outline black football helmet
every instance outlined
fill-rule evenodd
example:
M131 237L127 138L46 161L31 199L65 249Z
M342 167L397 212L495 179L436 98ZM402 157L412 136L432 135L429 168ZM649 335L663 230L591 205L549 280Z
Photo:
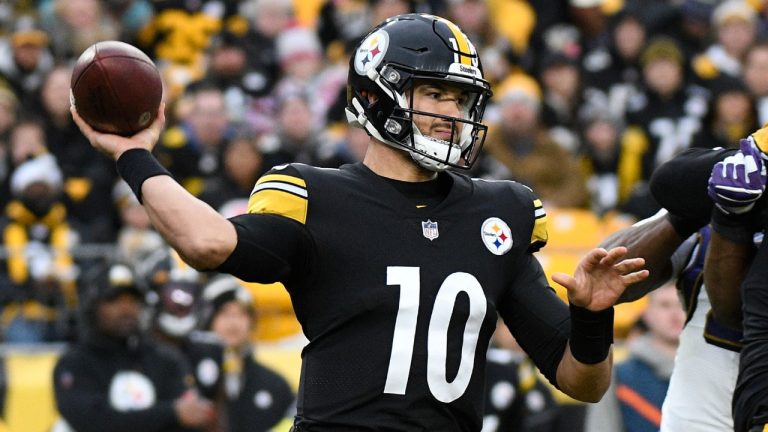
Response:
M351 125L363 128L375 138L397 148L406 150L419 165L433 171L442 171L450 167L469 169L475 161L484 142L487 128L481 123L486 105L491 95L490 85L483 77L482 67L474 45L455 24L441 17L424 14L405 14L390 18L372 30L357 47L350 60L346 115ZM414 80L427 80L440 81L460 88L468 95L463 105L463 117L447 117L439 114L415 111L412 104ZM452 127L451 142L423 135L412 121L413 115L431 116L449 121ZM377 96L373 102L363 95L363 91Z

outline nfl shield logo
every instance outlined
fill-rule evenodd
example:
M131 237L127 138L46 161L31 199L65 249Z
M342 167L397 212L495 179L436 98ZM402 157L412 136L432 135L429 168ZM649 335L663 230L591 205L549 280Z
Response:
M426 221L422 221L422 228L424 237L430 240L430 241L438 238L439 234L438 227L438 222Z

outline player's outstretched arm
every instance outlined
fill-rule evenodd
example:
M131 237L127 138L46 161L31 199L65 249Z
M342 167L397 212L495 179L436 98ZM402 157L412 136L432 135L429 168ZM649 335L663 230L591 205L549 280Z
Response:
M612 366L612 355L610 349L612 343L613 321L613 306L628 285L639 282L648 277L649 272L643 268L645 261L641 258L626 258L627 251L626 247L618 247L608 250L597 248L592 250L581 260L573 276L555 272L551 279L566 288L570 305L571 321L571 335L565 352L557 370L557 382L561 390L570 396L582 401L593 402L599 401L610 385Z
M635 301L651 291L663 285L673 276L673 268L671 257L690 233L687 228L684 234L680 233L681 228L676 228L669 213L662 211L631 226L618 231L614 233L601 242L600 247L607 249L619 246L627 247L627 257L641 257L645 259L645 266L649 271L649 277L627 287L619 297L618 303Z
M117 161L120 174L132 187L147 211L153 225L168 243L177 250L184 260L192 266L201 270L215 268L225 261L237 245L237 236L234 226L226 219L209 206L189 193L170 176L159 164L150 153L159 138L165 121L164 112L164 104L161 104L157 118L149 127L130 137L101 133L90 127L77 113L76 109L72 106L71 111L75 122L93 147Z

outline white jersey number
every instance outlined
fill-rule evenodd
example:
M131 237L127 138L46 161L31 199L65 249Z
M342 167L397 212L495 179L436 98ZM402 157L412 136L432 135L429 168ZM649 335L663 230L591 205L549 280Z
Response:
M481 327L486 314L486 298L480 284L475 277L467 273L457 272L448 276L442 284L436 296L433 311L429 322L427 346L427 380L430 390L435 398L444 403L452 402L462 396L468 385L473 372L475 352ZM400 286L399 308L395 324L392 348L384 393L405 395L409 375L414 346L420 295L420 269L416 267L387 267L387 284ZM447 354L447 333L456 300L460 292L467 293L469 300L469 317L464 329L460 363L457 375L450 383L447 378L446 362Z

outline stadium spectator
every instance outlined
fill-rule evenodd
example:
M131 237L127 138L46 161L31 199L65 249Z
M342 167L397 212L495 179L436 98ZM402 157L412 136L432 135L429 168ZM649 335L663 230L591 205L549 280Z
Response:
M11 189L13 200L7 205L0 224L4 246L9 253L2 261L0 272L2 304L2 325L6 342L24 342L28 343L62 341L70 336L70 325L78 303L76 288L77 267L71 253L78 240L77 232L71 227L64 205L61 200L62 186L62 175L52 155L43 154L20 164L11 177Z
M277 100L276 113L276 120L273 133L266 135L262 139L267 167L290 162L298 162L310 164L317 164L317 154L321 141L321 124L314 115L311 108L310 95L301 92L284 94Z
M649 41L642 53L641 60L644 88L630 103L627 119L628 126L622 137L621 157L619 165L620 193L619 197L622 210L640 219L653 215L658 209L647 188L647 181L658 166L689 147L694 134L700 130L702 118L706 113L708 101L706 91L700 87L687 84L684 78L684 57L676 41L668 37L657 37Z
M718 5L712 13L712 23L717 40L703 53L693 58L692 67L701 83L707 87L720 76L726 76L732 78L740 78L743 73L743 63L748 49L755 40L757 33L757 14L754 8L745 0L726 0Z
M482 163L483 176L496 179L513 179L535 189L546 206L586 208L590 203L585 181L574 154L562 146L552 138L540 120L541 100L541 91L537 83L530 77L523 75L514 75L502 83L495 96L499 112L499 120L489 129L486 147L487 151ZM553 164L559 167L556 171L552 169Z
M213 0L207 0L188 2L181 2L174 0L159 0L151 2L154 17L139 31L138 44L158 63L166 82L169 92L175 96L181 94L186 86L203 78L206 71L206 53L215 35L224 28L240 28L247 26L244 19L236 14L238 2L224 2Z
M227 220L176 183L149 152L164 122L162 111L150 128L130 138L96 133L73 111L74 117L94 146L113 155L161 234L196 268L230 273L244 280L263 282L283 281L291 296L299 320L310 341L303 351L303 378L294 427L480 429L486 350L497 321L496 306L520 344L550 381L573 397L587 401L598 401L610 382L613 304L627 285L648 277L640 259L623 260L624 248L591 250L576 268L576 278L558 272L552 277L569 291L570 308L549 289L540 264L532 254L545 242L544 210L532 190L512 182L475 181L448 170L448 166L471 168L483 134L482 116L490 91L470 41L450 22L428 15L412 14L381 23L357 48L350 62L348 120L372 134L364 162L333 171L299 164L277 167L264 176L250 198L249 213ZM454 306L459 305L465 325L455 326ZM124 164L140 169L129 177ZM450 40L455 38L460 51L450 48ZM449 381L448 368L459 372ZM465 254L440 253L443 248ZM454 272L459 261L464 271Z
M261 136L247 129L243 128L234 134L233 138L225 145L222 157L222 169L213 176L206 180L200 199L207 203L212 207L219 210L224 206L239 201L243 203L242 208L247 208L247 200L257 180L268 169L264 165L265 159L259 147Z
M202 191L205 179L220 173L222 152L234 131L226 109L226 102L222 89L204 82L188 89L188 94L182 103L189 108L183 108L181 122L164 130L156 151L158 160L194 195L199 195Z
M113 190L113 198L121 219L121 226L118 232L116 243L117 255L121 261L126 263L133 268L141 268L157 251L165 249L165 242L156 230L152 227L146 210L138 201L126 183L120 179L116 184Z
M175 252L166 248L166 254L156 266L149 279L148 301L150 308L150 325L152 335L160 342L179 351L187 361L190 366L198 392L201 396L214 403L217 412L221 410L222 382L222 347L218 340L205 333L198 331L201 325L199 313L202 290L205 277L183 263Z
M674 283L668 283L648 294L648 302L641 319L647 329L645 333L628 340L628 357L615 365L614 379L608 393L601 401L588 407L585 431L590 432L614 431L619 432L656 432L661 425L661 408L666 395L673 368L680 335L685 321L685 313L679 299Z
M146 24L152 20L154 12L150 0L109 0L104 5L104 12L109 15L116 24L118 28L118 39L127 43L135 45L140 31Z
M535 366L518 344L503 321L499 319L487 356L486 400L482 432L555 432L561 419L561 410L549 387L540 380ZM572 428L577 429L576 425L571 424Z
M618 175L618 164L620 153L620 135L623 129L622 123L611 113L603 112L593 112L582 115L583 118L580 129L582 133L580 153L580 161L591 198L590 209L598 215L603 215L615 209L618 203L619 182Z
M13 30L10 35L0 39L0 82L4 82L11 87L20 101L25 104L40 88L46 75L54 67L54 60L49 48L50 36L38 26L33 16L26 15L17 17Z
M53 372L53 380L57 407L69 429L79 432L113 431L150 432L160 430L170 432L201 431L213 422L213 410L210 402L200 398L192 386L192 379L185 360L177 353L155 343L141 330L140 319L144 302L144 292L139 287L130 269L126 265L114 264L89 281L82 310L81 338L59 358Z
M331 59L342 59L351 53L355 46L370 28L369 15L369 9L364 1L350 1L340 2L332 0L324 0L318 13L317 33L326 56Z
M557 143L574 154L580 146L579 137L577 133L579 112L582 105L582 86L580 70L576 60L561 52L550 52L542 56L540 65L539 76L542 84L541 121L549 130L550 134Z
M744 70L744 80L756 104L758 120L758 124L762 125L768 123L768 41L761 41L754 44L748 51L746 55Z
M11 157L11 148L10 141L11 133L17 123L17 118L18 100L14 93L9 89L4 87L0 87L0 207L4 207L10 199L10 194L9 181L11 172L14 168L14 164Z
M283 31L276 39L276 47L282 73L273 94L275 99L276 111L280 110L282 104L296 95L306 95L305 103L309 105L311 117L305 120L315 127L325 124L328 111L336 101L340 89L344 87L348 67L342 63L326 65L323 60L323 52L318 38L314 30L301 27L295 27ZM285 126L276 124L276 129Z
M119 24L110 15L105 12L105 4L97 0L42 0L38 7L42 27L50 36L51 48L58 63L62 63L69 59L77 58L87 48L98 41L115 39L120 35Z
M717 83L712 83L712 95L707 115L703 120L702 128L692 139L691 147L698 147L713 148L717 147L728 148L738 148L739 139L760 127L757 121L757 111L751 95L743 81L739 78L733 78L721 77Z
M286 418L292 419L295 414L294 394L285 378L257 361L254 347L250 340L255 321L256 310L251 296L238 280L228 275L214 277L205 287L202 297L204 308L202 328L211 331L222 340L225 347L222 379L226 401L227 432L265 432L270 430Z
M609 112L623 120L627 110L629 102L641 89L641 77L640 56L647 40L647 32L638 12L632 9L626 8L618 12L610 18L608 42L597 47L585 53L582 62L584 86L584 102L587 109L594 111Z
M38 106L33 111L42 113L45 124L45 145L55 157L64 175L64 197L68 212L71 218L83 226L88 226L88 230L82 230L83 242L92 243L106 243L115 241L118 223L118 217L111 198L112 188L116 179L116 173L113 165L102 155L94 151L76 127L67 113L70 105L70 85L72 69L68 66L61 65L54 68L46 77L39 96Z

